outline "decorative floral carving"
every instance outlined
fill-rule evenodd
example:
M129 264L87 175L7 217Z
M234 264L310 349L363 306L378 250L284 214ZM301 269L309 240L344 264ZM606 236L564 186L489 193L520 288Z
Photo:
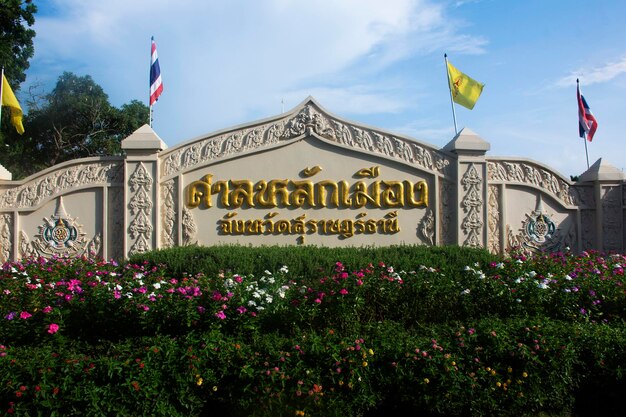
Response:
M45 257L60 256L76 256L84 253L88 243L82 230L82 225L78 224L75 219L71 217L67 214L62 201L62 197L59 197L55 213L49 218L44 218L44 223L39 228L39 232L31 244L33 249L40 255Z
M622 249L622 244L621 239L623 238L622 233L615 232L622 229L622 209L621 205L622 199L621 193L622 189L621 185L612 187L603 187L601 200L602 202L603 222L602 226L603 232L603 251L618 251Z
M434 246L434 239L435 221L433 211L430 209L428 209L425 215L422 219L418 227L418 230L421 236L429 245Z
M108 216L108 228L109 232L108 237L108 242L104 242L108 249L108 256L118 259L124 256L122 245L118 243L123 241L124 227L123 221L124 217L123 211L124 213L123 189L120 187L110 187L108 194L109 203Z
M10 214L0 214L0 262L5 262L11 259L12 253L13 231L13 216Z
M121 182L121 164L117 161L101 161L63 168L32 180L15 188L0 192L0 208L27 208L35 206L48 199L62 194L75 188L90 185L104 185L116 182Z
M531 213L525 214L526 218L522 223L522 227L516 235L512 231L511 227L507 225L508 249L519 248L528 253L535 252L551 252L560 250L566 247L572 247L575 243L575 226L573 222L567 220L558 225L552 220L552 216L545 212L541 198L538 196L535 210Z
M440 237L443 244L451 244L455 243L453 233L454 223L454 210L455 212L454 204L450 201L454 198L452 196L455 189L452 183L444 181L440 182L440 188L439 192L440 196L439 201L440 222L441 233Z
M477 247L482 246L479 236L480 236L483 223L481 213L483 204L482 193L482 180L478 173L474 164L470 164L462 178L461 181L465 194L461 202L461 206L467 214L462 223L461 227L464 233L467 237L464 242L464 246Z
M525 162L499 160L495 161L488 161L488 178L491 182L495 181L499 181L511 183L521 183L534 186L543 190L549 193L559 200L565 205L577 205L577 192L572 190L567 182L555 174L537 165Z
M30 242L28 235L24 231L20 231L19 248L20 254L20 258L25 258L36 255L36 251L33 248Z
M176 233L177 235L176 218L177 197L175 192L176 186L174 179L162 184L162 193L163 209L162 213L163 231L161 239L162 246L166 248L176 246Z
M500 234L500 190L498 186L489 186L488 191L488 218L489 246L488 248L490 252L497 254L501 253Z
M129 206L131 213L135 215L130 222L129 227L129 232L132 239L136 239L129 251L129 255L141 253L151 249L150 245L153 229L151 218L153 205L150 198L152 191L153 180L149 172L141 161L139 162L134 172L130 176L128 182L132 193L129 202Z
M196 225L193 216L191 212L187 207L183 207L182 230L183 245L187 245L196 243L197 226Z
M164 176L168 177L210 161L231 155L274 145L280 141L295 139L305 134L313 133L327 140L349 147L394 158L446 176L451 158L435 149L426 147L411 140L400 138L381 132L342 122L320 111L313 102L309 102L294 115L288 115L281 119L251 127L233 131L193 143L172 151L164 156L162 172Z

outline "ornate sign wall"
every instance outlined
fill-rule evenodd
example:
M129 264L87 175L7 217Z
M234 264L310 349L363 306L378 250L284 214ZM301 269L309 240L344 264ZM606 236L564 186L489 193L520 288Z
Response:
M143 126L121 143L127 155L117 158L90 158L62 163L22 181L0 180L0 260L17 259L27 256L79 256L87 254L118 258L154 249L191 244L306 244L338 246L409 244L439 245L446 244L485 248L498 254L517 247L527 251L581 250L625 250L626 197L623 173L601 159L574 183L541 163L515 158L488 157L489 144L466 128L441 149L400 135L346 121L327 112L310 97L288 113L202 137L169 149L149 126Z

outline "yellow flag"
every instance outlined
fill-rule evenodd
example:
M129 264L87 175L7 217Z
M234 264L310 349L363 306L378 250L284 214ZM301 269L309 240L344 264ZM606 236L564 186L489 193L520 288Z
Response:
M10 108L11 114L11 122L19 134L24 134L24 129L22 123L22 119L23 113L19 103L16 98L6 78L3 73L2 78L2 93L1 102L2 106L6 106Z
M450 87L453 99L453 101L471 110L474 106L479 97L482 92L484 85L468 76L457 69L453 65L448 62L447 64L448 68L448 74Z

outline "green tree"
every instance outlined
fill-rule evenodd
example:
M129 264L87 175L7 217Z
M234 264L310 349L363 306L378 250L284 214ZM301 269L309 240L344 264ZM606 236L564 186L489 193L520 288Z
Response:
M121 141L148 120L149 110L145 104L135 100L117 109L110 104L107 94L103 90L89 75L79 76L66 71L60 76L54 89L37 103L31 106L24 118L26 132L21 136L9 131L6 138L7 148L5 153L0 153L0 163L13 173L15 179L24 177L50 166L66 161L83 157L121 154Z
M18 89L20 84L26 79L25 71L29 68L29 60L34 54L33 38L35 37L35 31L29 28L35 23L34 13L38 10L31 0L0 0L0 65L4 67L6 76L14 90Z
M35 23L34 15L37 9L31 0L0 0L0 66L4 68L5 75L14 92L18 90L20 85L26 78L25 72L29 66L29 60L33 55L34 51L33 42L35 31L29 28ZM6 130L13 129L9 121L9 112L4 110L0 124L0 147L3 143Z

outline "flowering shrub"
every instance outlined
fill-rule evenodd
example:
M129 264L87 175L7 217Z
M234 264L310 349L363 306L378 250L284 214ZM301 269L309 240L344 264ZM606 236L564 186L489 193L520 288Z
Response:
M92 415L200 415L209 414L274 416L278 415L367 416L428 413L432 415L532 415L589 411L601 401L607 415L618 412L618 399L625 386L626 332L626 295L623 272L626 256L584 253L579 256L556 254L527 259L519 256L457 267L418 263L406 272L379 260L353 269L334 259L330 268L302 276L292 274L287 266L245 274L224 270L210 275L197 270L171 275L166 266L143 262L121 264L92 259L31 259L3 265L0 283L0 410L9 414Z

